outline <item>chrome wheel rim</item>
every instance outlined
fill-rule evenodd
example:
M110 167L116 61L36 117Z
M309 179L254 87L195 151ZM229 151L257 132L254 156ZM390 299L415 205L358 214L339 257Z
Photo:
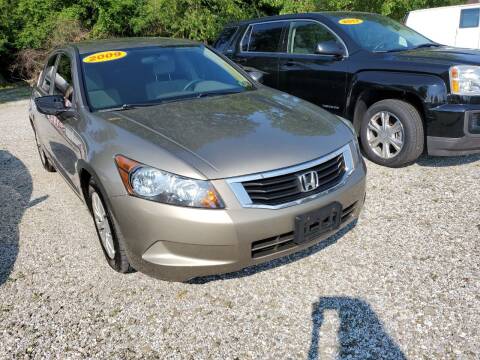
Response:
M91 197L92 203L92 207L94 218L95 224L97 229L103 246L109 258L113 259L115 255L114 243L113 242L112 230L109 222L107 216L105 209L99 195L95 191Z
M369 147L375 154L384 159L389 159L393 158L399 154L403 148L404 144L404 129L402 124L398 117L392 113L387 111L381 111L372 116L368 123L367 132L367 139Z

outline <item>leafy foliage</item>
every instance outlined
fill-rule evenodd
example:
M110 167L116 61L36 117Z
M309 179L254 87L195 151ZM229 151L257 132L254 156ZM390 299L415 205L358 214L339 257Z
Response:
M380 13L401 20L409 10L414 9L454 4L462 2L458 0L0 0L0 69L8 69L19 58L14 55L29 49L47 50L58 43L83 39L87 33L89 38L103 38L115 36L154 36L183 37L208 42L212 42L225 23L236 20L273 14L328 10L366 11ZM67 31L73 23L73 31Z

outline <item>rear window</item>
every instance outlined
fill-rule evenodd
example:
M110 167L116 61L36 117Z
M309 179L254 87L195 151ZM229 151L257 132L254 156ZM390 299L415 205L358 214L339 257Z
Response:
M473 9L465 9L461 10L460 24L460 28L474 28L479 26L480 8L477 8Z
M278 51L283 29L286 22L268 22L270 23L254 24L249 27L242 42L242 51L255 52L276 52Z
M222 32L217 40L214 45L214 47L220 51L223 51L227 49L230 43L233 36L236 32L238 28L239 27L226 27Z

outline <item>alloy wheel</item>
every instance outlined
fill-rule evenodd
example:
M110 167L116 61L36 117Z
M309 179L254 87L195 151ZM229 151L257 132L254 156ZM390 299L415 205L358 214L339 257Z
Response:
M99 234L103 246L107 254L110 259L114 259L115 255L115 251L111 227L109 222L107 216L106 212L100 197L97 192L93 192L91 196L92 205L92 209L94 217L95 224Z
M393 158L399 154L403 148L405 135L403 125L396 115L388 111L381 111L372 116L367 127L367 140L369 146L375 154L382 158L387 159Z

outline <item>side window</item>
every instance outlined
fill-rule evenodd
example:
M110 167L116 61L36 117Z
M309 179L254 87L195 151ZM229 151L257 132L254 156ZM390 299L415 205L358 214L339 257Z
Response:
M73 85L71 73L71 62L68 56L62 54L57 67L57 71L55 75L55 79L54 94L59 95L64 95L66 102L65 106L71 106L72 101L73 97Z
M234 34L235 34L238 28L239 27L228 27L224 29L215 43L214 46L217 50L222 51L226 50L228 47Z
M480 8L476 8L472 9L465 9L461 10L460 23L459 27L462 28L475 28L479 26L480 10Z
M47 64L44 70L43 78L41 81L40 87L47 93L51 92L50 91L51 86L52 82L55 64L58 55L54 55L49 59Z
M277 52L279 48L282 32L285 22L268 22L270 23L255 24L251 26L245 35L244 40L242 43L242 51L257 52Z
M289 31L288 52L296 54L315 54L318 43L334 42L343 47L336 36L329 30L320 24L310 21L295 21L290 23Z

